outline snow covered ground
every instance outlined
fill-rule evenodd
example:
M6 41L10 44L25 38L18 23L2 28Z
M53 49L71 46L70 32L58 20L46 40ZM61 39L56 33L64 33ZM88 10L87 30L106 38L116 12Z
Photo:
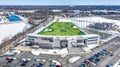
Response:
M77 25L80 26L84 26L84 27L92 23L97 22L101 23L104 22L110 23L114 23L119 26L120 26L120 21L118 20L109 19L101 17L96 17L92 16L94 17L82 17L76 18L78 17L72 18L68 18L64 19L62 18L58 21L61 22L72 22Z
M17 34L24 31L26 27L27 28L30 28L30 25L25 23L15 23L11 24L1 24L0 27L0 45L4 40L9 39L10 39Z
M118 25L120 25L120 21L118 20L109 19L101 17L82 17L78 18L73 18L71 19L78 20L89 22L98 22L102 23L102 22L115 23Z
M61 55L68 54L68 52L67 48L63 48L65 49L51 49L44 51L46 50L33 50L30 52L34 55L47 54L54 54Z
M88 46L83 48L83 50L86 52L91 52L91 48L92 49L97 46L99 45L87 45Z
M56 60L53 60L51 61L57 65L60 65L61 67L61 63L60 62Z
M119 61L115 63L113 67L120 67L120 58Z
M66 19L62 18L61 20L60 18L58 22L72 22L71 19Z
M69 63L73 63L80 59L82 57L78 56L73 56L75 57L71 57L69 60Z
M119 29L120 29L120 20L107 19L107 18L103 18L103 17L97 17L97 16L95 17L94 15L93 17L79 17L79 18L75 17L74 18L61 18L59 19L59 22L71 22L74 23L77 26L81 28L86 28L89 25L93 23L102 23L102 22L106 22L106 23L113 23L119 26ZM110 34L120 35L118 31L110 31L110 30L109 31L104 31L105 32L109 33ZM102 30L103 31L103 30Z

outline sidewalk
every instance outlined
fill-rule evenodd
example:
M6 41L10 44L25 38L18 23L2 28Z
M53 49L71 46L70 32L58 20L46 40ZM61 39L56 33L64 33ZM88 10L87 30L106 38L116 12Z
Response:
M61 49L44 49L38 48L40 49L34 49L27 46L27 47L22 46L18 46L14 49L22 51L28 51L32 53L33 55L46 54L59 55L68 55L68 51L67 48Z

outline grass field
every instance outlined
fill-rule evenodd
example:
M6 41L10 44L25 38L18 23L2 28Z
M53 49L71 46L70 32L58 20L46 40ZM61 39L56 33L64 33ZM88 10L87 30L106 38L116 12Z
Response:
M85 35L85 33L80 30L75 26L71 23L70 22L66 23L68 22L55 22L49 26L41 31L39 32L38 33L38 34L43 35L51 35L58 36L56 35L61 36L68 36L81 35Z

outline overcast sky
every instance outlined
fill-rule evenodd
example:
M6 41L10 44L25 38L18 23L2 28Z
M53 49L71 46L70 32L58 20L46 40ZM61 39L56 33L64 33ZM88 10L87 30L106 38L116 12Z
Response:
M120 0L0 0L0 5L120 5Z

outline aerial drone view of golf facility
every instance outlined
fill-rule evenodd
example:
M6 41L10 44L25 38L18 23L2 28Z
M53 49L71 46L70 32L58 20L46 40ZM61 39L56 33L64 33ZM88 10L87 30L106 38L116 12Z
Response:
M77 26L70 22L55 22L53 23L47 27L45 28L41 31L36 34L44 35L48 35L61 36L73 36L80 35L84 35L86 34L77 27Z

